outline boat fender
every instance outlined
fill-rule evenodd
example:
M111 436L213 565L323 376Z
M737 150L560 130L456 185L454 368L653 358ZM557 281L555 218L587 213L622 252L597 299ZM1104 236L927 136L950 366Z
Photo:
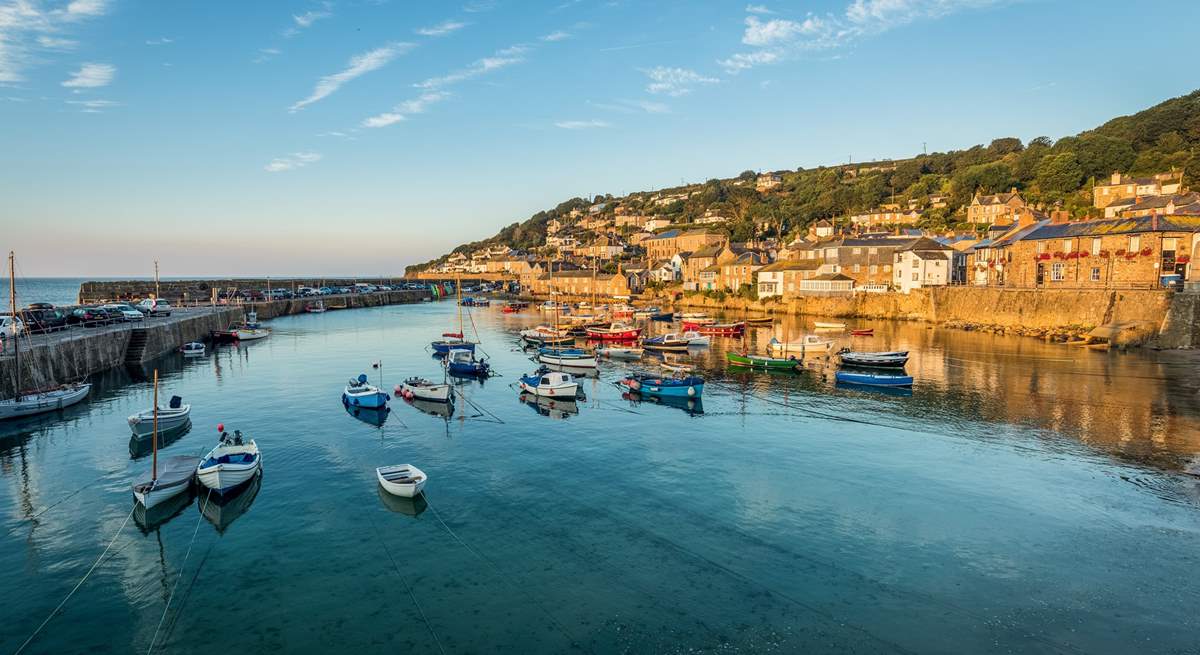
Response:
M696 392L694 386L689 386L687 392L689 396L690 397L694 397Z

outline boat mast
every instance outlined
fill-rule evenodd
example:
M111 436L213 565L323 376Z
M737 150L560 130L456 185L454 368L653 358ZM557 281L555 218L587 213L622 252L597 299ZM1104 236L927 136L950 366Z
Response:
M18 314L16 305L15 282L15 257L14 252L10 250L9 259L10 296L11 320L11 332L12 336L14 361L13 372L13 386L14 398L19 400L21 396L20 389L19 337L18 332Z
M460 326L459 334L462 341L466 342L463 322L462 309L461 278L461 274L456 274L456 295L458 307L458 318Z
M152 484L157 478L157 455L158 433L158 369L155 367L153 379L153 420L152 453Z

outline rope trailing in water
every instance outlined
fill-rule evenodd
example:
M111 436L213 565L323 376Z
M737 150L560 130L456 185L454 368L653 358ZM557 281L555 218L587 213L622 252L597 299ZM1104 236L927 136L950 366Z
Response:
M474 409L478 414L475 416L469 418L476 418L487 415L491 419L487 422L493 422L501 424L505 424L505 422L493 413L481 407L470 400L464 395L460 389L455 388L454 391L462 401Z
M184 572L186 565L194 544L198 532L199 526L204 517L203 513L207 506L208 502L211 497L212 489L210 488L206 496L195 525L192 537L180 567L177 578L168 597L166 604L155 631L150 642L147 652L148 654L152 652L160 632L166 619L172 601Z
M101 554L85 574L57 606L15 652L15 655L19 655L38 635L53 618L58 614L73 595L86 581L103 560L113 546L136 509L136 504L127 515L109 543Z
M440 652L444 655L446 651L442 645L438 636L431 623L424 612L413 590L400 570L397 563L372 516L368 510L367 514L370 522L381 545L388 556L393 568L407 591L422 620L433 638Z
M50 504L28 518L27 522L33 522L47 512L70 499L102 480L106 477L123 469L114 469L104 473L98 477L56 501ZM9 528L9 534L26 524L26 520Z

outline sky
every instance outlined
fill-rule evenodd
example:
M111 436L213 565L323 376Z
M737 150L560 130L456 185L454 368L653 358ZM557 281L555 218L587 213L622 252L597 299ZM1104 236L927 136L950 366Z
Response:
M15 250L25 274L48 276L148 276L159 259L162 275L392 275L575 196L647 190L741 173L874 160L969 147L999 137L1066 136L1199 88L1193 71L1192 28L1200 18L1200 2L1020 0L828 0L773 2L467 0L463 3L360 0L273 2L135 2L131 0L0 0L0 249Z

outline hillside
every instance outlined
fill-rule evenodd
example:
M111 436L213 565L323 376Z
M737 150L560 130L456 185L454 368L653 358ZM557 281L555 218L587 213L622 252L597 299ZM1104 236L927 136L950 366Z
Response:
M1091 211L1090 185L1093 179L1103 178L1115 171L1144 176L1177 168L1185 172L1185 185L1200 168L1200 89L1128 116L1115 118L1094 129L1054 141L1044 136L1025 142L1008 136L964 150L923 154L904 160L778 171L783 183L767 193L754 190L755 173L748 170L735 179L712 179L703 184L630 194L624 197L573 198L518 223L513 223L491 238L458 246L453 252L467 253L485 246L504 245L523 251L544 245L548 221L567 218L573 209L583 210L595 203L606 202L603 213L611 214L617 206L630 213L662 215L674 224L689 224L710 210L733 219L715 228L729 233L734 240L745 240L757 233L795 233L822 218L837 219L890 202L922 201L932 195L946 196L946 206L923 211L921 226L944 229L961 223L974 192L995 193L1017 188L1028 202L1046 207L1060 206L1080 218ZM670 204L655 204L651 199L683 193L689 197ZM445 261L448 254L433 261L408 267L411 272Z

